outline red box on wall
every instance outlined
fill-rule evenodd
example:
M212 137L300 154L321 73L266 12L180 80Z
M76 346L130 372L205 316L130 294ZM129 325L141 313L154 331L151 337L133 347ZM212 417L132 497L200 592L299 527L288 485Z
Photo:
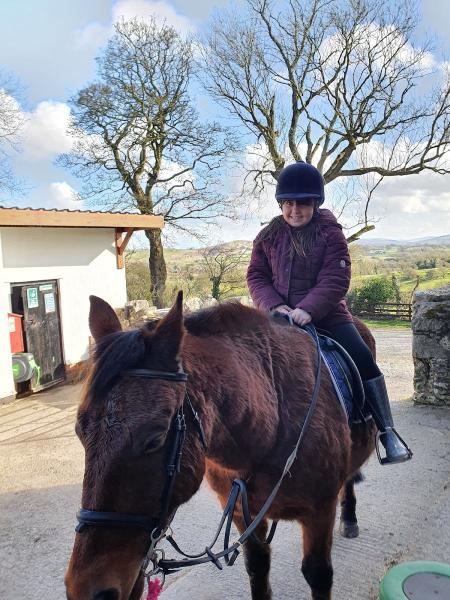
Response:
M22 323L23 316L18 314L12 313L8 313L9 328L10 336L10 341L11 349L12 353L24 352L24 345Z

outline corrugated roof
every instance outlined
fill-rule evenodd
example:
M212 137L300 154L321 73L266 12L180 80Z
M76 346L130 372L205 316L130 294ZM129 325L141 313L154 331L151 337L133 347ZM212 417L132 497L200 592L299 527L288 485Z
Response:
M79 210L33 208L5 207L0 207L0 226L43 227L79 227L151 229L164 227L164 220L162 216L156 215L145 215L138 213Z
M0 206L0 210L9 209L20 211L26 210L29 211L43 211L48 212L71 213L82 213L105 214L122 214L138 215L142 214L137 212L119 211L94 211L85 209L81 210L63 209L54 208L32 207L5 206L4 206Z

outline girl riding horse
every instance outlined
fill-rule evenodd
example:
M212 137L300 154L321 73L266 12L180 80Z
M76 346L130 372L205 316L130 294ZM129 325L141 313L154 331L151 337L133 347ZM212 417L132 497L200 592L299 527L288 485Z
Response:
M348 310L344 299L350 285L351 265L347 242L335 217L329 210L319 208L325 200L323 178L318 170L308 163L298 162L284 168L280 173L276 188L276 195L282 214L274 219L260 232L255 240L247 277L248 287L255 305L264 310L288 314L293 322L301 326L312 322L318 328L326 330L327 334L347 350L359 369L364 386L366 399L379 431L379 438L386 451L386 456L380 460L381 464L389 464L407 461L412 457L412 453L395 430L384 377L377 365L371 352L359 333Z

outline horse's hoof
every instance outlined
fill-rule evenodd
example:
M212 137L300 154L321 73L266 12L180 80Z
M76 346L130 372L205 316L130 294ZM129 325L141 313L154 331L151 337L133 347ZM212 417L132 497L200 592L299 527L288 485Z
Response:
M351 522L341 521L339 527L339 532L343 537L348 538L355 538L359 536L359 527L357 522Z

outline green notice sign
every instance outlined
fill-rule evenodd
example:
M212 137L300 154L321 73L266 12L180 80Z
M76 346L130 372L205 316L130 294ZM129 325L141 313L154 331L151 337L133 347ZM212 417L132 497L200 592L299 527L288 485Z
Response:
M28 288L27 291L27 300L28 308L34 308L38 307L39 303L38 298L38 292L37 288Z

